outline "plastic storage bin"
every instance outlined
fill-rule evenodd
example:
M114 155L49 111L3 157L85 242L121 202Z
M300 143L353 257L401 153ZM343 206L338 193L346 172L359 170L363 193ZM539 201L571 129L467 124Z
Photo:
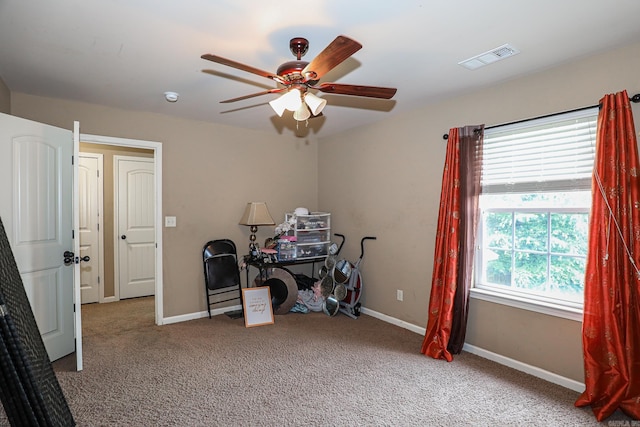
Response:
M330 238L331 234L330 227L331 214L323 212L312 212L307 215L297 215L294 228L290 235L295 237L296 259L304 259L324 257L328 255L328 249L331 243ZM285 220L288 221L293 217L292 213L285 214Z

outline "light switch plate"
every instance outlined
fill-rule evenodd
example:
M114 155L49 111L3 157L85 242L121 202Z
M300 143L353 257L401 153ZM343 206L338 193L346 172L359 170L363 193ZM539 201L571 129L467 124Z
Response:
M174 216L166 216L165 219L165 227L176 227L176 217Z

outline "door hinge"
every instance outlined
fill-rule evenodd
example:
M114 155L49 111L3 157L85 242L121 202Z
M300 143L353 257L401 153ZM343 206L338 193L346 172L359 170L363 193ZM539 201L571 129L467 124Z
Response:
M101 280L100 281L100 276L98 276L97 279L97 283L100 284Z
M75 230L72 230L72 239L75 239Z
M72 165L74 165L74 155L72 155Z

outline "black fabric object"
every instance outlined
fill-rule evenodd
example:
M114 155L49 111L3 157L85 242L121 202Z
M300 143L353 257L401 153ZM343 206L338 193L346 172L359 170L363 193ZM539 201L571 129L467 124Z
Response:
M273 315L281 315L289 313L291 309L295 304L298 298L298 287L293 273L288 269L281 267L272 267L261 271L254 281L256 287L265 286L269 287L271 296Z
M299 290L307 290L312 289L317 280L303 274L295 274L294 276Z
M277 278L271 278L266 280L263 284L263 286L269 286L270 290L272 305L272 307L275 311L282 304L287 300L288 294L288 290L287 286L284 281Z
M55 375L30 306L4 227L0 218L0 397L8 419L12 426L22 427L57 426L75 426L75 421Z

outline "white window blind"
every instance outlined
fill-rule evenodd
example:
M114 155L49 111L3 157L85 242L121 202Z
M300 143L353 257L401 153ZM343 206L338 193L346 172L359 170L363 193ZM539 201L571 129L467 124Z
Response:
M560 115L551 116L485 130L483 146L483 162L481 182L483 193L511 193L590 189L594 157L598 108L594 107Z

